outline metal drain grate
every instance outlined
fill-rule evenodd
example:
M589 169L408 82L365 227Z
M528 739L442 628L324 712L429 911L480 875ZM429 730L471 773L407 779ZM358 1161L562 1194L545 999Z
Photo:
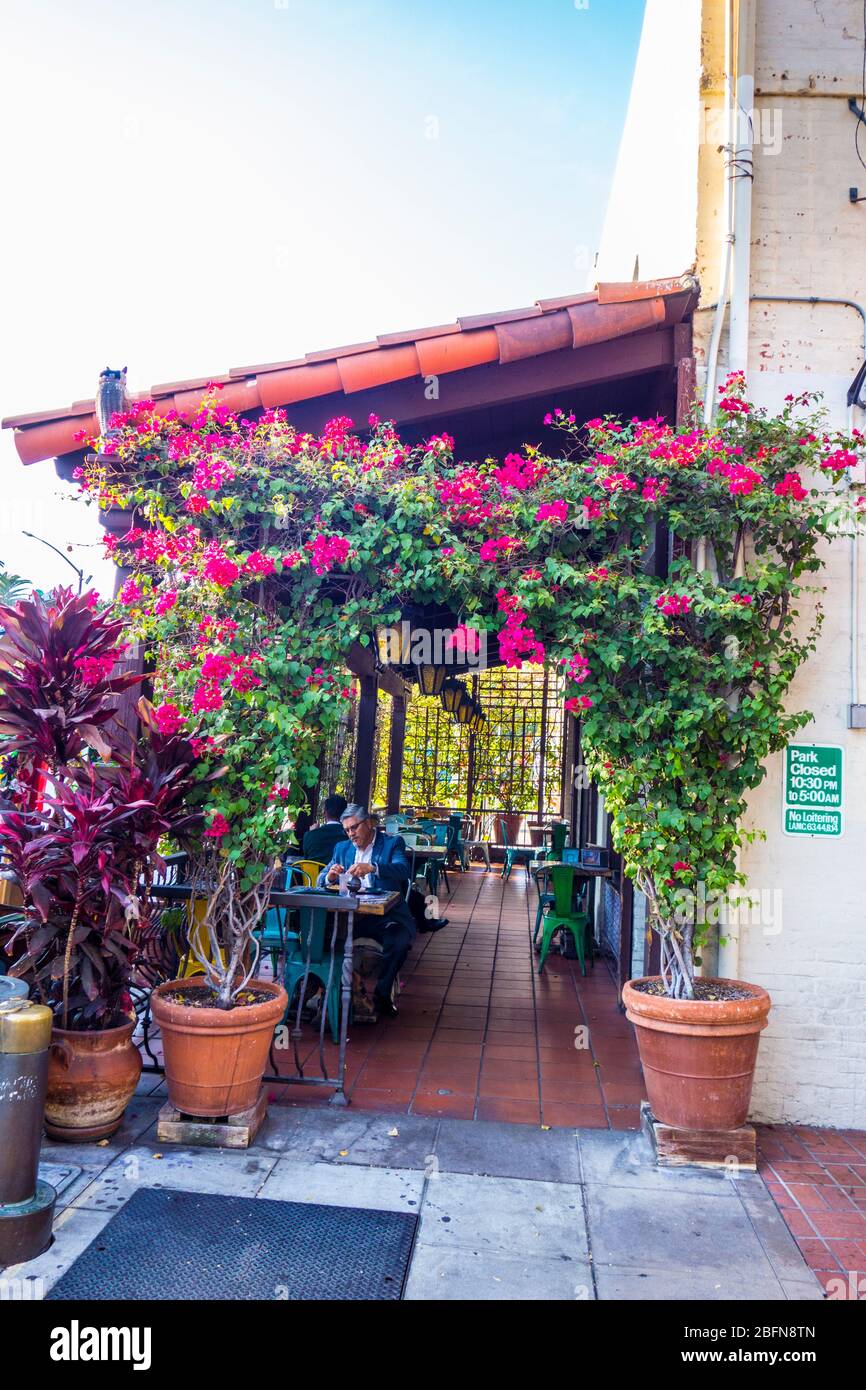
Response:
M147 1188L138 1189L46 1295L51 1299L224 1300L396 1300L401 1299L418 1218L413 1214Z

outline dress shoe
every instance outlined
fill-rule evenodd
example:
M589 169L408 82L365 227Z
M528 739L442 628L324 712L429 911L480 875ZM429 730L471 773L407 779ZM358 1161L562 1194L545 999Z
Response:
M432 933L437 931L448 925L449 919L445 918L429 919L420 930L425 933Z
M385 1017L397 1017L398 1011L390 998L383 995L378 992L374 992L373 999L374 1006L378 1014Z

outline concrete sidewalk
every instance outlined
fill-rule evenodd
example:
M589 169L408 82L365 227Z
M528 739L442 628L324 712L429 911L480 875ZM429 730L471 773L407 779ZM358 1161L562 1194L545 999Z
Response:
M331 1110L273 1107L256 1145L245 1151L177 1148L157 1145L155 1121L163 1096L139 1093L130 1106L121 1131L104 1147L44 1143L44 1177L62 1182L53 1248L34 1261L4 1270L4 1279L40 1278L46 1291L138 1187L148 1186L417 1212L421 1219L406 1291L407 1299L523 1300L639 1300L819 1299L823 1295L760 1177L691 1170L657 1171L643 1133L539 1128L521 1125ZM147 1250L130 1253L146 1260Z

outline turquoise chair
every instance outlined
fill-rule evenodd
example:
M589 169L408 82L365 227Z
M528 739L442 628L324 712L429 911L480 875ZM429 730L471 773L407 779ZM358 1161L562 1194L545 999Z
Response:
M294 944L287 957L283 981L289 999L283 1021L286 1022L292 1013L293 996L296 988L306 975L319 981L327 994L326 1005L328 1018L334 1043L338 1043L343 955L342 949L335 951L332 971L329 950L330 933L327 923L328 908L325 902L321 908L302 907L299 911L300 929ZM330 989L328 985L329 971L331 975Z
M529 864L536 856L537 852L534 847L520 847L511 845L508 838L506 823L500 819L499 824L502 841L505 851L505 857L501 877L507 881L514 863L523 864L528 877L530 873Z
M447 861L453 854L458 860L461 870L465 872L467 867L465 842L460 838L464 819L462 813L452 813L448 819L448 826L446 830L446 843L448 847L448 853L445 857Z
M262 927L254 930L253 935L258 941L263 950L267 950L270 954L274 978L277 979L279 972L279 957L298 940L298 933L288 930L288 909L275 907L267 909ZM310 876L297 865L286 864L286 887L311 886Z
M538 974L542 973L554 934L562 929L570 930L573 938L582 973L586 976L584 939L589 920L585 911L575 911L572 905L574 877L574 868L568 864L551 869L554 891L552 909L545 912L541 920L542 936Z

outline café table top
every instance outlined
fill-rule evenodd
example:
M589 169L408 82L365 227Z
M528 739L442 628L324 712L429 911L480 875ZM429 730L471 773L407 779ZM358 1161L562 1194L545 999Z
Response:
M308 887L271 892L268 901L270 906L281 907L320 905L331 911L343 912L351 910L368 915L384 915L403 897L398 891L370 894L359 894L355 896L340 895L338 888L328 891L326 901L324 893L314 893ZM154 885L153 895L171 902L178 901L188 901L195 892L191 884ZM305 894L310 901L299 905L298 898Z
M350 895L340 894L338 886L326 890L327 896L321 892L314 894L307 888L288 889L283 892L271 894L269 901L274 906L292 907L300 898L307 899L300 906L321 906L332 912L344 912L353 911L362 915L385 915L403 896L396 890L368 894L361 892Z

